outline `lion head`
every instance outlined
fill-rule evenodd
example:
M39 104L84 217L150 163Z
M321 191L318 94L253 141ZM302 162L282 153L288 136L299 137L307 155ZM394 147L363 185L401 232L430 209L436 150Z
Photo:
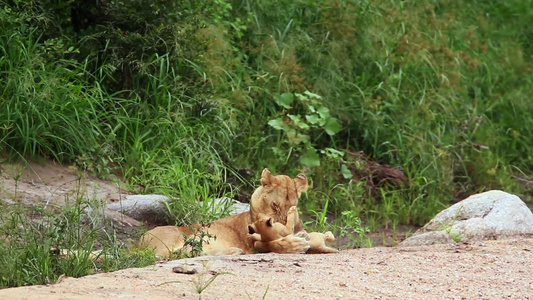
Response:
M256 222L248 226L249 234L259 234L261 242L269 242L286 236L293 233L292 231L286 228L286 226L278 222L276 222L270 217L264 214L258 214Z
M308 187L308 182L307 177L303 174L299 174L294 178L284 175L280 175L274 176L268 169L264 169L261 176L261 186L256 189L251 198L250 205L251 221L256 222L260 212L272 218L274 222L279 222L286 225L287 217L287 213L290 208L298 205L298 200L302 192L306 191Z

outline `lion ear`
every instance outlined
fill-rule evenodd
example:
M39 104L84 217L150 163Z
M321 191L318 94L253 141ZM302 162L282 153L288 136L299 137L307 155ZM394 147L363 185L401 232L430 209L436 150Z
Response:
M299 193L307 191L308 187L308 180L306 176L302 173L301 173L297 175L295 179L294 179L296 184L296 188Z
M269 227L273 227L273 220L274 219L270 218L267 220L267 224Z
M261 184L262 186L266 186L271 185L274 178L273 177L272 173L266 168L262 171L261 180Z

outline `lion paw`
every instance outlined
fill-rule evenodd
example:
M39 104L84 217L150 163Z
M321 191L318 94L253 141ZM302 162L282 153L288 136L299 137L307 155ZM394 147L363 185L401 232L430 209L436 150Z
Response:
M328 231L324 233L324 240L327 242L334 242L335 240L335 238L331 231Z
M287 213L288 215L293 213L297 213L297 207L295 206L291 206L288 211Z
M304 253L309 250L310 246L309 242L304 238L293 235L288 235L290 236L285 237L272 241L268 243L268 247L270 251L278 253Z
M256 233L252 233L254 234L247 234L247 240L252 243L257 241L261 241L261 235Z
M309 250L310 246L309 242L304 238L294 236L294 237L295 238L290 241L290 248L288 252L286 253L305 253Z
M227 248L211 249L208 254L211 255L242 255L246 253L240 248L234 247L229 247Z
M295 236L303 238L307 240L311 239L310 238L307 232L303 230L295 234Z

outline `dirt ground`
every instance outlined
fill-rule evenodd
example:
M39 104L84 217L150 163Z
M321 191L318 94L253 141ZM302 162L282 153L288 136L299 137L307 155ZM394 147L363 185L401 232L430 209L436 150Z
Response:
M394 247L377 247L342 251L336 254L314 255L282 254L264 254L233 256L208 256L160 263L146 268L120 270L112 273L99 274L78 278L61 278L57 284L13 288L0 290L0 299L198 299L198 290L204 289L200 296L205 299L533 299L533 239L490 241L480 243L398 248ZM80 189L89 196L109 202L123 198L126 194L118 181L114 183L80 175L73 169L48 162L46 166L32 163L29 168L4 164L0 166L0 199L7 203L18 202L27 205L62 205L65 198Z
M94 199L103 200L107 202L114 202L124 198L128 194L124 185L118 178L114 177L110 180L102 180L78 171L75 167L71 166L60 165L50 160L40 162L29 162L28 164L18 163L6 163L0 164L0 200L10 203L20 203L27 206L63 205L67 198L75 199L76 194L81 194L87 199Z
M21 205L30 209L34 208L59 209L64 208L67 202L72 206L78 198L91 202L92 207L103 205L125 199L130 194L125 185L118 177L113 176L106 180L99 179L80 171L74 166L61 165L49 160L44 160L40 162L16 163L10 163L4 162L5 158L0 156L0 205ZM127 243L135 234L141 226L141 222L115 211L105 210L105 216L108 220L112 220L115 226L117 238ZM31 219L38 218L32 214Z
M343 251L336 254L314 255L280 254L263 254L236 256L210 256L159 263L154 266L137 269L128 269L106 274L99 274L76 279L64 278L54 285L22 287L0 290L0 299L188 299L198 298L197 287L202 288L215 273L229 272L216 277L201 294L202 299L504 299L533 299L533 239L520 240L488 241L483 243L401 248L390 248L378 247ZM199 271L195 274L174 273L173 268L178 268L182 271Z

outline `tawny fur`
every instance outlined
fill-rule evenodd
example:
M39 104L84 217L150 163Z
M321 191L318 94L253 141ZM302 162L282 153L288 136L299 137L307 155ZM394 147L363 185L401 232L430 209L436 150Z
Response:
M294 233L294 227L298 217L297 212L296 206L292 206L289 210L287 214L287 221L285 225L279 222L275 222L272 218L264 214L259 213L257 218L255 222L248 226L249 232L251 234L250 238L255 241L269 242L289 235Z
M296 206L292 206L287 213L287 223L284 225L278 222L274 222L273 219L263 214L258 214L257 220L252 224L248 226L249 234L248 238L252 241L256 250L260 252L264 249L268 247L268 242L289 236L296 236L303 237L309 241L310 248L306 253L335 253L339 251L335 249L327 246L326 247L325 242L334 242L334 235L329 231L325 233L314 232L308 233L301 231L294 235L294 226L295 222L299 222L298 213ZM280 249L275 252L284 253L284 249Z
M303 173L294 178L283 175L274 176L270 171L264 168L261 179L261 186L256 189L251 198L249 212L216 220L211 226L203 229L207 233L214 235L217 239L209 239L203 246L204 253L211 255L240 254L248 254L256 252L248 242L248 226L256 221L260 213L269 216L276 222L287 224L287 213L292 206L297 206L299 197L308 187L308 181ZM169 257L170 253L180 251L184 244L183 234L191 234L190 227L166 226L159 226L145 233L135 247L149 247L154 249L156 254L161 257ZM309 243L304 238L292 235L288 236L265 243L266 251L289 253L296 253L305 252L309 247ZM299 219L294 225L294 231L301 231L303 227ZM198 224L192 226L198 228Z

